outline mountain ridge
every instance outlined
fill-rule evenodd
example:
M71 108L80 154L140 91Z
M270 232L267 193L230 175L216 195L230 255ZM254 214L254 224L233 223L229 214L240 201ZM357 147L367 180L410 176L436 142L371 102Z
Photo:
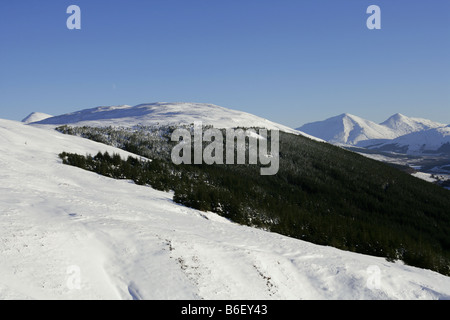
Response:
M406 154L435 154L437 153L450 154L450 126L443 126L445 127L432 128L421 131L413 132L400 136L397 138L380 144L372 145L368 144L365 148L373 149L377 149L402 153L402 150L406 150Z
M212 125L218 128L257 127L262 127L272 130L278 130L291 133L303 135L315 140L320 140L313 136L286 126L252 114L215 105L206 103L176 102L157 102L155 103L146 103L133 106L128 105L108 106L103 106L86 109L53 117L30 123L33 125L62 125L103 127L107 126L120 127L129 127L137 125L164 125L191 124L195 122L202 122L203 125Z
M389 129L376 123L348 113L344 113L337 116L332 117L325 120L309 123L297 128L297 130L307 133L335 144L347 144L354 145L361 141L372 139L385 139L394 137L394 133Z
M353 115L344 113L337 116L318 121L305 124L297 129L298 130L325 140L330 143L334 144L347 146L370 147L383 146L393 144L398 144L402 146L403 150L409 150L409 145L415 144L414 140L402 139L400 138L411 134L412 139L416 139L422 135L433 136L435 140L431 141L425 137L419 139L426 142L423 148L412 147L410 152L416 152L421 149L424 150L437 150L444 144L448 142L445 133L438 128L443 128L447 125L422 118L409 117L399 113L394 114L384 121L378 124L372 121ZM426 133L429 130L435 134Z

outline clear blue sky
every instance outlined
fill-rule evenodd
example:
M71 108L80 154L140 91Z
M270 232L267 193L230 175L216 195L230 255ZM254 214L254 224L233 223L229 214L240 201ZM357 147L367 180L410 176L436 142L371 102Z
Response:
M151 102L206 102L249 112L292 127L347 112L378 122L397 112L412 116L450 123L450 1L445 0L216 0L55 0L5 0L0 2L0 118L20 120L35 110L55 115L103 105L136 104ZM67 6L77 4L82 10L82 30L67 30ZM366 8L373 3L381 8L382 30L368 30Z

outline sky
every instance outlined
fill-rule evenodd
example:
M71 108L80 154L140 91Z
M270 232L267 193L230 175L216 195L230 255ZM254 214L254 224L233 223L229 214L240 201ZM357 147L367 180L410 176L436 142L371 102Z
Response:
M396 112L409 116L424 118L450 124L450 1L446 0L207 0L22 0L8 1L0 1L0 118L20 121L34 111L56 115L102 106L159 102L189 102L210 103L251 113L294 128L344 113L349 113L380 123ZM71 4L81 8L81 30L69 30L66 23L71 14L66 13ZM365 22L372 16L366 12L369 5L377 5L381 10L381 29L370 30Z

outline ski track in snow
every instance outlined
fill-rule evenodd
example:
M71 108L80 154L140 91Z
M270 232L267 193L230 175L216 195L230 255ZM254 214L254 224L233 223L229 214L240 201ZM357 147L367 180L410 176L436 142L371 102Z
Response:
M123 180L115 180L62 164L57 155L62 151L95 154L99 151L119 152L124 157L129 156L126 152L77 137L67 136L49 130L27 126L17 122L0 120L0 290L0 299L221 299L229 300L238 299L448 299L450 295L450 278L431 271L388 262L384 259L357 254L317 245L233 223L215 214L201 212L172 203L172 194L158 191ZM375 275L378 286L368 285Z

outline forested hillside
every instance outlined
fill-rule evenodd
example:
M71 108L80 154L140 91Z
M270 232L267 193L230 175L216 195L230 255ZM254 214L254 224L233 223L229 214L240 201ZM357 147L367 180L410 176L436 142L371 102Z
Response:
M174 165L170 159L170 152L175 143L169 140L174 127L138 127L130 129L98 128L73 128L65 126L57 129L61 132L80 136L115 146L152 160L132 158L122 159L117 155L103 154L91 155L59 154L64 163L75 166L117 179L130 179L141 185L148 185L159 190L174 190L174 201L193 208L215 212L236 222L264 229L319 244L370 255L385 257L389 260L401 260L407 264L430 269L450 276L450 191L413 177L393 167L326 143L317 142L301 136L280 132L280 170L276 176L261 176L258 165Z

